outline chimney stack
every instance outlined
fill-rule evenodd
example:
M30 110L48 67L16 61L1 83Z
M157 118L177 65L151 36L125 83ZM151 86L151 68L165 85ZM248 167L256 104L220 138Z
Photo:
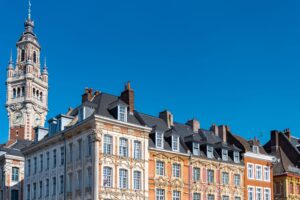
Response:
M132 89L131 88L130 82L128 81L123 92L121 94L120 99L130 106L128 107L129 109L129 113L133 114L134 110L134 90Z
M227 130L229 130L226 125L220 125L218 128L219 136L225 144L226 142L227 144Z
M210 131L211 131L217 136L219 136L219 132L218 127L216 124L212 124L211 129L210 127Z
M166 110L164 111L163 111L159 113L159 118L163 119L167 124L168 128L172 128L170 127L174 125L173 122L173 116L171 112Z
M198 132L200 128L200 123L197 119L194 119L190 120L185 124L191 127L193 131L193 132L198 133Z
M283 132L288 138L290 141L291 137L291 132L289 128L287 130L286 128Z
M88 89L90 88L85 88L85 92L82 96L82 103L86 102L87 101L91 101L91 100L93 96L93 89L92 88Z

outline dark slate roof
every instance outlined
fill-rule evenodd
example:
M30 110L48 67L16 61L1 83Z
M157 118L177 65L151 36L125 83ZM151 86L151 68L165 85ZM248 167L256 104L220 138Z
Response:
M2 151L6 153L7 155L11 155L16 156L23 157L23 154L21 152L22 149L26 147L27 147L32 144L32 141L23 140L19 140L17 141L11 145L7 146L9 145L3 145L0 147L0 151Z
M234 135L235 138L241 143L243 147L245 152L252 152L252 145L255 145L259 147L259 150L261 154L263 154L267 155L267 154L263 147L259 142L260 141L254 140L250 140L248 141L242 137L238 135Z

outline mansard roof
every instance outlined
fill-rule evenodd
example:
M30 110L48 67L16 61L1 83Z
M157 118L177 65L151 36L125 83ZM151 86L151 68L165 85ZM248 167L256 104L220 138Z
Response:
M10 145L6 144L1 145L0 150L0 152L4 152L5 155L10 155L14 156L23 157L23 155L21 151L22 149L31 145L32 143L32 141L24 140L18 140L16 141Z

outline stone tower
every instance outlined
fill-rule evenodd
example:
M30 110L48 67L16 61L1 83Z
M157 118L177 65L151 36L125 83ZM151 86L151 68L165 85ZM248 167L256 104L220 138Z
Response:
M29 4L29 10L28 17L24 24L25 29L16 45L17 53L16 63L14 64L11 55L8 67L7 68L7 78L6 82L7 90L6 106L9 120L9 140L34 140L34 128L38 126L44 126L48 109L48 74L46 64L46 62L41 72L40 54L41 48L38 39L34 31L34 22L31 18L31 9Z

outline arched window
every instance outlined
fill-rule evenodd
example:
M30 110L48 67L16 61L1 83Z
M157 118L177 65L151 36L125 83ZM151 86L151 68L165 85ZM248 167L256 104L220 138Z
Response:
M13 97L15 100L16 96L16 89L14 87L13 92Z
M36 93L34 92L36 92L34 87L33 90L33 97L37 96L36 95Z
M35 64L37 61L37 56L35 50L33 54L33 60Z
M43 101L43 94L44 93L40 92L40 101Z
M21 54L21 61L24 61L25 59L25 51L26 50L22 49Z
M21 95L21 89L19 87L17 90L17 97L20 97Z
M36 94L37 99L39 99L39 89L38 91L37 89Z

